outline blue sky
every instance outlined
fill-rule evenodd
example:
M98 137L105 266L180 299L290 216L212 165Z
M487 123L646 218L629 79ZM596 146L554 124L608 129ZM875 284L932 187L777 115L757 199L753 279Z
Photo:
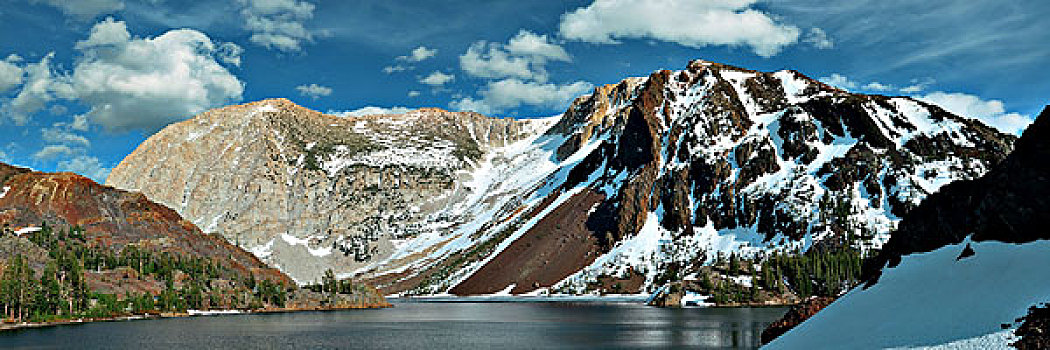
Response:
M913 96L939 104L959 114L983 120L1007 132L1019 133L1050 97L1050 27L1041 19L1050 17L1050 5L1043 1L882 1L720 0L688 1L659 0L501 1L246 0L192 1L168 0L0 0L0 130L0 160L45 171L73 171L100 180L144 139L169 123L180 121L209 108L272 97L286 97L315 110L352 113L422 107L478 111L489 115L524 117L547 116L563 112L572 98L629 76L644 76L657 69L682 69L689 60L700 58L760 70L794 69L850 91Z

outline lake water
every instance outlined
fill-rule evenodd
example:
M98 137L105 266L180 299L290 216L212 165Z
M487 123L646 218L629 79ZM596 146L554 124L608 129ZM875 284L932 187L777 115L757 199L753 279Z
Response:
M785 308L710 308L660 309L632 303L572 302L416 302L394 300L395 308L376 310L357 310L256 315L232 315L98 323L0 332L0 349L25 348L93 349L98 348L165 349L177 348L210 349L531 349L556 348L583 349L690 348L757 348L759 335L763 328L785 312Z

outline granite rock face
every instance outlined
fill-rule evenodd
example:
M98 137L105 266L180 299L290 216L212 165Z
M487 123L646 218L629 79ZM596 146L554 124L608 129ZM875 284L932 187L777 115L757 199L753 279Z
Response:
M336 117L309 111L284 100L270 100L216 110L171 126L150 138L111 172L108 184L138 191L173 208L209 232L218 232L303 282L315 280L325 268L372 283L385 293L587 293L609 281L631 281L629 293L653 290L655 277L666 265L682 266L680 279L720 253L747 254L775 249L804 249L821 240L853 238L870 248L880 247L903 216L945 183L979 177L1010 153L1015 138L912 98L854 94L822 84L795 71L760 72L699 60L678 71L663 71L596 88L593 93L576 99L563 115L539 120L509 120L429 109L396 116Z
M205 231L219 233L302 282L316 281L327 267L339 273L349 272L393 251L391 241L414 236L430 206L440 206L454 198L431 200L452 194L460 181L458 172L475 164L486 148L499 147L522 137L526 123L508 119L494 119L471 113L456 113L426 108L403 115L354 117L336 117L305 109L285 99L274 99L209 111L193 119L167 127L141 145L112 171L107 181L108 185L139 191L179 212Z

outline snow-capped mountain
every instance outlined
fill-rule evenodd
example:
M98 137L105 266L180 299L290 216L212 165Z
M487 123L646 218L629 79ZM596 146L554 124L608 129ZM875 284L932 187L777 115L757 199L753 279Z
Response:
M885 348L928 347L986 349L1008 348L1014 342L1022 348L1045 348L1050 340L1045 332L1046 313L1035 311L1050 301L1050 276L1044 268L1050 263L1050 159L1050 109L1049 105L1017 142L1015 152L980 179L952 183L930 197L906 216L878 256L869 262L867 270L868 285L854 289L809 319L769 344L769 349L824 348ZM1025 323L1042 324L1036 332L1015 332L1022 318Z
M618 286L617 292L651 291L656 276L670 264L688 266L704 264L720 252L750 253L777 248L807 248L815 244L835 244L848 236L867 242L868 247L880 247L905 213L946 183L980 176L1009 153L1014 139L982 124L910 98L852 94L823 84L794 71L759 72L698 60L680 71L663 71L596 88L592 94L578 98L562 116L533 120L494 119L472 114L427 109L394 116L336 117L306 110L286 100L269 100L211 111L165 129L142 144L112 172L107 184L141 191L152 199L169 205L209 232L218 232L303 282L315 279L326 268L368 280L389 293L457 294L587 292Z

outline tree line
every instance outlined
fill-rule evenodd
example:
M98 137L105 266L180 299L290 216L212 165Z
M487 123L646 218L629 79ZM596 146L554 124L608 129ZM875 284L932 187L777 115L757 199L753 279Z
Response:
M84 317L107 317L131 313L182 312L192 309L284 307L291 287L266 279L257 282L253 274L238 280L229 268L204 257L194 257L145 249L132 245L127 245L116 251L87 243L83 228L71 227L58 231L43 222L39 230L23 235L31 243L47 251L47 258L43 268L31 266L31 261L20 252L8 259L0 277L0 301L6 319L16 321L44 321ZM122 268L129 269L137 274L136 278L142 280L152 279L165 285L159 293L142 292L138 293L108 294L89 290L86 278L87 271L99 273ZM224 288L213 288L210 283L224 276L229 276L229 282Z

